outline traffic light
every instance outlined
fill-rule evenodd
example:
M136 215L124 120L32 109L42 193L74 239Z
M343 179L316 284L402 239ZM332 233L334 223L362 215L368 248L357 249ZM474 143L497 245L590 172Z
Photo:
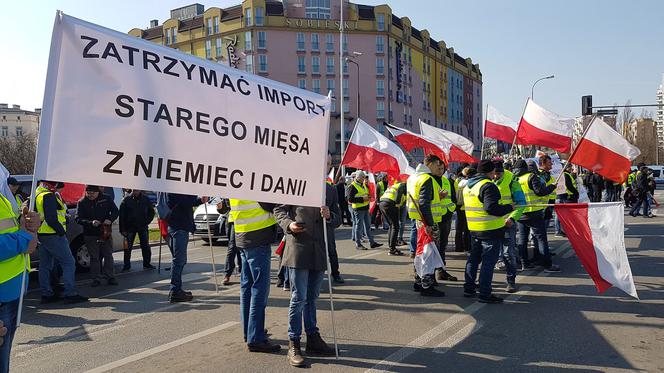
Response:
M592 95L585 95L587 96L582 96L582 112L581 110L582 115L592 115Z

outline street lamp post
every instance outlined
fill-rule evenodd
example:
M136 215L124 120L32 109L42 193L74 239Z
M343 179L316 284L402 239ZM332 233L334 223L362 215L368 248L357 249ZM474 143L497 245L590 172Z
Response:
M551 79L552 79L556 76L553 75L548 76L544 77L543 77L539 79L534 82L531 88L531 99L534 100L534 88L536 84L542 80Z
M357 68L357 98L356 108L357 118L360 118L360 67L358 63L353 59L354 56L358 56L363 54L359 52L353 52L353 57L346 57L345 60L346 62L354 64Z

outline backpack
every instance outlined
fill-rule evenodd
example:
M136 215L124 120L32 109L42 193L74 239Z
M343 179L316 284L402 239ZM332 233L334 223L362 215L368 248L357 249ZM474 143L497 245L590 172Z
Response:
M156 208L159 219L166 221L168 221L172 213L172 209L168 205L167 200L168 194L159 192L157 195L157 201Z

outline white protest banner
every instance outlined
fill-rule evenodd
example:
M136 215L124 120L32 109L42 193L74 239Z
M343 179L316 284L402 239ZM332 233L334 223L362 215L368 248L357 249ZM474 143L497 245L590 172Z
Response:
M58 13L53 30L35 174L38 179L42 179L198 195L220 195L225 197L310 206L321 206L324 201L330 98L209 61Z

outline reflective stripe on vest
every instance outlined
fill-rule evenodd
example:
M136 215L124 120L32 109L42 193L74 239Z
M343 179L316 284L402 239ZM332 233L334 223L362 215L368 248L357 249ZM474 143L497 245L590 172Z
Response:
M551 200L555 200L557 195L556 193L556 189L555 189L547 196L542 196L541 198L542 204L548 204L550 199ZM553 176L549 174L549 178L546 182L546 185L549 186L555 183L555 178L553 178Z
M386 191L382 194L381 199L387 199L393 201L397 207L401 207L405 202L406 201L406 197L407 196L403 195L400 201L396 201L396 198L398 193L397 192L399 188L402 184L401 182L395 182L392 186L388 187Z
M443 215L447 214L447 212L454 212L456 209L456 205L452 202L451 195L452 187L450 183L449 179L443 176L441 179L442 185L440 185L440 189L447 191L447 196L441 200L441 204L442 214Z
M565 172L565 176L566 174L570 179L573 187L578 191L577 183L576 179L571 173L567 172ZM573 197L573 193L569 190L567 188L566 192L569 197Z
M36 196L35 205L38 212L42 220L42 223L37 233L44 234L51 234L56 233L55 229L50 226L45 220L45 214L43 206L43 199L48 193L52 194L52 192L46 188L40 186L35 190ZM56 211L58 221L62 226L66 232L66 215L67 209L63 202L58 198L56 197L58 207Z
M502 205L511 205L513 202L512 194L510 185L513 180L513 173L508 170L505 170L501 179L495 182L499 189L500 190L501 198L499 203Z
M369 196L369 191L368 187L363 185L359 185L357 182L353 181L352 184L355 188L357 191L357 195L356 193L355 198L357 198L365 196ZM351 203L351 208L356 209L363 207L368 206L370 202L368 200L367 202L357 203Z
M0 234L8 234L16 232L19 230L19 226L16 215L13 209L10 201L0 194ZM24 254L19 254L6 260L0 261L0 283L3 283L23 273L26 263Z
M440 207L440 201L439 194L440 188L430 174L423 174L419 175L414 175L408 178L407 185L407 192L413 199L418 200L421 188L427 180L432 179L433 193L433 198L430 202L431 210L434 222L435 223L442 222L442 215ZM408 215L411 219L415 219L421 221L423 220L417 210L415 203L408 197L407 202Z
M231 208L230 214L233 220L235 232L239 233L243 233L255 231L269 227L276 224L276 221L270 212L265 210L255 201L233 199L229 199Z
M463 194L464 202L466 209L466 217L469 230L478 232L494 230L502 228L505 226L505 218L501 216L494 216L489 214L485 211L482 203L479 198L479 194L482 187L486 184L492 182L488 179L483 179L476 183L472 188L468 187L464 188Z
M541 204L540 196L537 196L534 191L530 188L528 184L528 180L532 173L528 173L521 175L518 179L519 183L521 186L525 196L526 200L526 205ZM536 207L527 206L523 212L526 213L539 211L544 209L545 207L538 206Z

